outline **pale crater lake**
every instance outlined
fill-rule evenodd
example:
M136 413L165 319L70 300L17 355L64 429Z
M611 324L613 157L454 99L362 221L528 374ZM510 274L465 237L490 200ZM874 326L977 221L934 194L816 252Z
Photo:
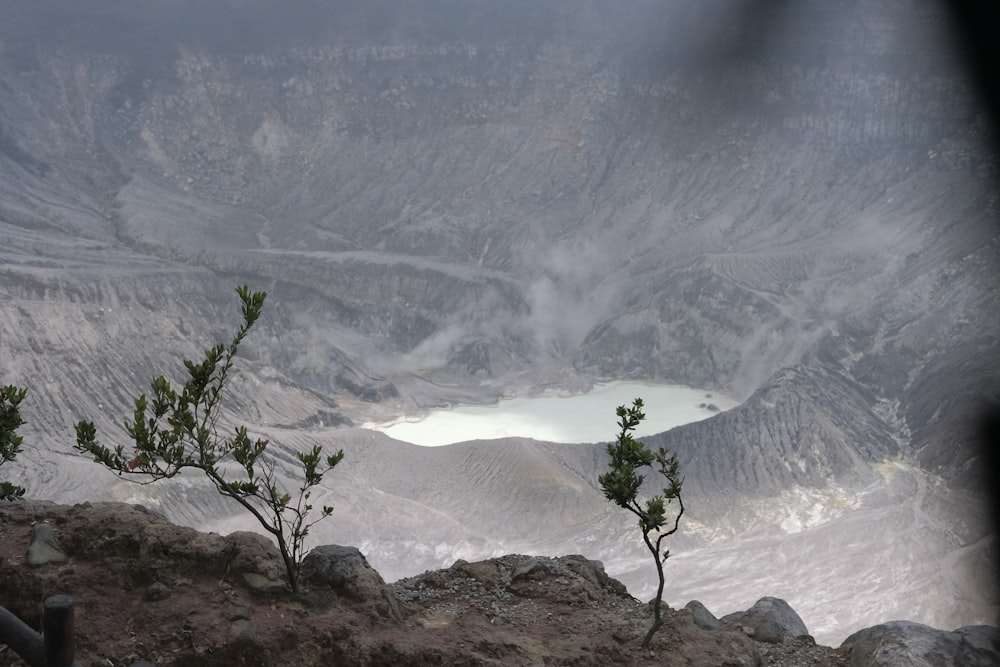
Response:
M366 424L365 427L382 432L396 439L423 446L439 446L474 440L484 440L511 437L523 437L558 443L587 443L611 441L618 435L616 407L620 405L630 406L636 397L643 399L646 418L634 434L640 437L665 431L677 426L702 420L737 406L737 401L716 392L675 385L653 385L641 383L618 382L596 386L586 394L571 396L547 396L505 399L491 406L463 406L433 411L419 419L383 424Z

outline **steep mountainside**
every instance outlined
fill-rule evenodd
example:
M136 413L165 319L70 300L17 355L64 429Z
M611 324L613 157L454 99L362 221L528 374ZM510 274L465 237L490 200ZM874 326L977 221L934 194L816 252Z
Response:
M320 2L115 0L100 3L0 1L0 381L28 386L26 454L4 469L39 499L139 498L70 452L73 420L87 418L117 439L132 396L226 333L238 316L230 290L239 281L269 291L269 302L234 381L231 415L271 438L281 455L316 442L346 447L350 456L328 491L343 518L336 542L358 541L389 575L507 550L597 550L615 574L634 570L642 551L619 547L626 527L594 488L604 461L600 446L558 447L521 441L420 450L345 426L457 401L475 402L555 386L581 387L596 379L638 379L710 388L745 400L740 408L650 439L679 452L687 477L692 523L679 542L698 554L678 578L696 582L699 564L717 553L722 568L734 539L764 571L778 543L797 553L859 541L835 572L881 567L887 588L863 579L832 595L872 595L871 614L896 590L898 607L927 605L933 624L978 622L996 606L985 565L993 549L978 498L979 460L971 438L977 409L997 385L996 164L985 147L988 127L954 58L938 3L927 0L771 3L744 1L457 0ZM189 482L141 496L186 524L229 526L232 510ZM887 526L883 545L862 538L867 520Z

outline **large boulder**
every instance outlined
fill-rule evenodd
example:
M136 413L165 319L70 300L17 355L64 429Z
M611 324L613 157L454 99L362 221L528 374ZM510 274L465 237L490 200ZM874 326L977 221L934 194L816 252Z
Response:
M237 531L222 537L222 547L220 552L225 561L229 572L239 574L244 582L251 588L260 592L283 592L287 590L286 571L278 549L272 540L260 534L247 531Z
M605 570L603 561L588 559L581 555L568 555L559 559L568 568L592 584L609 591L619 596L627 596L628 592L624 584L608 575Z
M911 621L894 621L861 630L851 635L841 645L850 648L849 667L887 667L901 665L912 667L994 667L1000 664L1000 628L989 626L969 626L950 632L940 630Z
M300 581L313 589L330 591L341 597L360 603L370 611L379 616L398 620L402 618L396 598L379 573L370 565L365 557L356 547L336 545L323 545L315 548L309 552L302 562L300 570Z
M723 627L741 630L756 640L769 643L780 643L786 639L809 634L802 620L786 601L772 597L765 597L760 599L748 610L727 615L721 619Z
M721 621L714 616L700 601L692 600L685 605L685 609L691 612L693 622L697 626L703 629L710 630L717 630L722 629L723 625Z
M624 585L607 575L601 562L588 559L580 555L569 555L556 558L537 556L523 556L514 561L509 574L508 591L521 597L539 599L543 598L563 603L584 604L605 600L609 597L620 597L628 595Z

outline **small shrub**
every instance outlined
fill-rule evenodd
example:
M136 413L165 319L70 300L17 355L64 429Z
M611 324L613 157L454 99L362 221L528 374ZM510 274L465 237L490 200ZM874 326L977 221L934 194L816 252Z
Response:
M322 506L319 518L309 519L313 507L309 502L312 489L321 483L323 476L343 459L343 451L324 457L320 446L296 454L302 468L302 481L296 498L276 487L274 463L262 458L270 442L262 439L251 440L244 425L227 436L220 434L217 425L223 392L239 346L260 315L266 295L243 286L236 289L242 303L243 323L227 346L220 344L205 351L204 358L200 363L184 360L189 377L178 392L162 375L151 382L151 398L143 394L137 398L132 419L125 422L125 427L135 446L127 454L121 444L112 449L97 442L95 424L84 420L76 424L77 448L120 475L144 475L144 484L173 477L186 468L200 470L211 482L219 493L235 500L254 516L265 530L275 538L285 564L288 584L294 592L298 592L298 575L305 538L311 526L332 513L333 507ZM222 465L228 458L239 465L239 474L233 478Z
M669 550L660 551L663 540L677 531L684 507L681 495L683 480L680 476L677 457L662 448L654 454L640 441L634 439L632 433L645 417L641 398L636 398L630 408L618 405L616 412L620 429L615 442L608 444L608 452L610 456L609 472L599 476L599 483L607 499L637 516L644 543L654 558L658 576L658 588L653 604L654 620L642 643L642 648L648 648L654 634L663 625L660 608L664 586L663 566L670 554ZM645 479L636 470L646 467L655 468L668 481L661 493L648 499L642 504L636 499ZM670 522L667 516L667 508L676 499L678 507Z
M22 450L23 437L16 434L17 429L25 423L20 414L19 406L27 394L27 390L11 385L0 387L0 465L14 459ZM0 500L15 500L21 498L25 492L24 488L5 481L0 481Z

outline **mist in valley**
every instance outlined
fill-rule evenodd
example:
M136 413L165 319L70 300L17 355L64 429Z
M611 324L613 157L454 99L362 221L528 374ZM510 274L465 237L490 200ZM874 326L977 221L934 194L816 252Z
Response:
M0 472L39 500L139 502L183 524L223 532L256 526L193 476L143 488L121 481L72 450L74 421L92 419L108 443L123 442L132 400L160 373L180 380L185 360L227 336L240 320L233 285L267 290L265 314L247 340L231 381L225 420L269 439L282 477L294 485L293 453L318 444L347 453L316 500L336 508L311 534L312 543L356 544L387 579L504 553L581 554L600 560L640 598L650 598L656 578L631 517L609 506L597 484L615 428L612 409L601 433L568 445L506 434L500 439L424 448L367 428L455 406L484 406L505 398L584 394L607 382L676 385L731 399L719 412L643 439L677 453L685 476L685 520L670 547L665 598L674 606L697 598L718 614L744 608L764 594L786 598L821 642L835 644L860 627L903 617L946 629L996 621L995 536L986 515L980 455L974 442L977 413L997 388L996 164L987 118L960 63L940 3L627 0L294 2L0 1L0 383L25 386L25 452Z

